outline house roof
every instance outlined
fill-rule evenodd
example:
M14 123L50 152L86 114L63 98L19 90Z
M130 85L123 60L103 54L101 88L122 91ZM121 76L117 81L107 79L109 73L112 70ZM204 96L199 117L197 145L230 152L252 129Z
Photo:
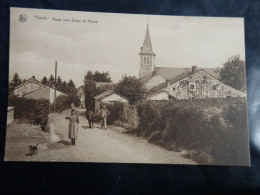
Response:
M141 50L139 54L150 54L155 55L152 49L152 47L150 35L149 31L148 24L147 25L146 33L143 45L143 47L141 47Z
M177 76L191 72L193 70L190 68L182 68L166 67L155 67L155 69L156 75L160 75L164 78L168 80L171 80L177 77ZM218 78L218 72L219 72L218 68L204 68L205 72L206 71L216 78Z
M23 97L30 95L34 93L36 93L43 90L48 89L55 89L49 86L45 86L44 88L41 88L30 92L23 95ZM59 92L63 95L68 95L60 91L57 90L55 90Z
M184 79L184 78L193 74L200 71L204 71L209 74L216 79L218 78L216 77L204 69L199 69L193 72L192 71L186 72L183 73L170 80L170 84L172 84L182 79ZM160 90L166 87L166 83L162 83L150 89L151 92L155 92Z
M108 90L94 97L94 99L99 100L101 100L113 94L115 94L125 99L129 100L129 99L116 93L112 90Z
M36 79L35 78L34 76L28 79L24 82L14 88L15 89L21 88L22 87L30 83L34 83L43 87L45 87L45 85L41 83L41 82Z

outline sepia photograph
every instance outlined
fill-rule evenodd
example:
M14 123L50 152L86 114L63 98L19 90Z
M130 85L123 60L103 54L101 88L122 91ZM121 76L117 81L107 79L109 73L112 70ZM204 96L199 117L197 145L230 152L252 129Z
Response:
M248 128L245 47L244 18L228 17L204 17L128 14L19 8L12 7L10 11L9 77L5 161L77 162L114 163L176 164L207 165L250 166L250 157Z

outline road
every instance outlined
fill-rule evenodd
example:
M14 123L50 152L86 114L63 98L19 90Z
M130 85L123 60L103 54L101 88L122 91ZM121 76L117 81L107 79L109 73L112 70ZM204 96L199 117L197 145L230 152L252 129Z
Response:
M79 124L78 138L75 146L70 145L70 141L67 137L68 129L68 121L65 120L65 116L69 114L69 110L59 114L52 114L51 117L52 131L50 141L47 148L41 147L44 143L39 143L39 148L38 155L30 156L19 159L5 158L8 160L17 160L40 161L53 161L76 162L105 162L128 163L148 163L171 164L197 164L189 159L183 157L184 152L179 152L169 151L155 145L148 143L145 139L124 133L120 132L115 126L109 126L107 130L101 129L99 124L95 124L93 129L86 128L88 125L86 118L83 116L79 116L80 123Z

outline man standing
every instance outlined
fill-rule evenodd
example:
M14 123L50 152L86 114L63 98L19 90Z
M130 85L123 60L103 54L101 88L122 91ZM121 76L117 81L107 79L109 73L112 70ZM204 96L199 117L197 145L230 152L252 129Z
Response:
M105 131L106 129L107 124L106 126L107 119L107 116L111 113L107 110L109 109L106 109L106 106L102 106L104 107L97 113L100 114L101 114L101 128L105 127Z

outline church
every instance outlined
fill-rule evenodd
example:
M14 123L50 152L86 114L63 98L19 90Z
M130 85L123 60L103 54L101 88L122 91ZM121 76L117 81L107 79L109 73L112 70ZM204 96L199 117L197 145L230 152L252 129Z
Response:
M191 66L191 68L159 67L155 66L155 59L156 55L153 50L152 45L148 24L147 23L147 27L144 41L139 53L140 57L140 64L139 79L143 84L145 88L149 91L148 100L158 100L181 99L190 99L217 98L240 97L246 97L246 93L245 93L227 85L218 80L219 74L218 76L219 70L218 68L206 68L200 69L196 66Z

